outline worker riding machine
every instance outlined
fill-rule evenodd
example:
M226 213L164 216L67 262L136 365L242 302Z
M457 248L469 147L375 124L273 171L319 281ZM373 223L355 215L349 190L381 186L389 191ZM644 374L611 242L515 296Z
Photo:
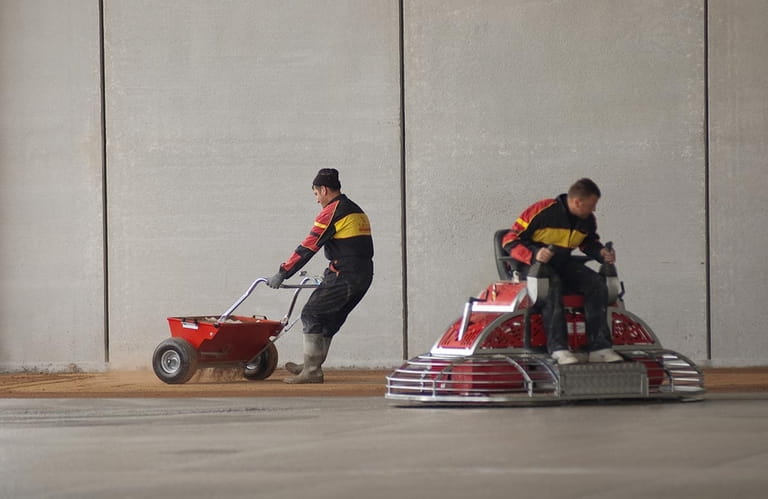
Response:
M531 266L526 279L522 279L516 269L516 262L502 249L501 240L507 229L494 233L494 248L500 280L492 283L476 297L471 297L465 305L463 314L448 327L429 352L407 361L387 377L386 398L401 404L505 404L604 399L666 399L699 400L704 392L703 375L694 363L680 353L663 348L655 334L645 322L624 307L624 288L613 264L603 264L600 269L609 291L609 306L607 312L614 350L625 360L613 363L587 363L585 321L582 295L563 295L570 349L580 360L578 364L560 365L547 354L546 339L540 309L548 291L549 266L537 262Z

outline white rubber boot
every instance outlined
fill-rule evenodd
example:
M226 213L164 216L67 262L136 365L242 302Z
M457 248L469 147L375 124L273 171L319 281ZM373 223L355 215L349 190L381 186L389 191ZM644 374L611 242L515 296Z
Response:
M298 375L284 379L284 383L295 384L322 383L324 382L323 374L321 366L324 361L327 354L325 347L325 342L322 334L304 334L304 362L302 370Z
M287 362L284 367L289 373L296 375L300 374L303 369L304 364L299 364L292 362ZM323 336L324 344L324 350L322 363L326 360L329 349L331 343L332 337L327 337Z

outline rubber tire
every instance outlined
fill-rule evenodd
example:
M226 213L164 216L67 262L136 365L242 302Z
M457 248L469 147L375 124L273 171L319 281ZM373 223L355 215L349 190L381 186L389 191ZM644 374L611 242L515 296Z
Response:
M278 352L274 343L270 343L266 349L258 355L246 363L243 369L243 375L246 379L254 381L267 379L274 372L278 364Z
M195 348L187 341L182 338L171 337L160 343L155 350L153 356L153 369L158 378L164 382L170 384L182 384L190 380L197 370L198 360L198 354Z

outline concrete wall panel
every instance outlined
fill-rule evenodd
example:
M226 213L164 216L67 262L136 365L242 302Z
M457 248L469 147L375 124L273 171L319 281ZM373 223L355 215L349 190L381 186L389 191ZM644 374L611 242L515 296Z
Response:
M105 357L104 338L104 299L101 136L98 1L4 0L0 5L0 185L0 369L39 369L44 370L103 369Z
M718 1L710 1L709 71L710 75L710 183L711 235L712 353L714 363L720 365L766 365L765 354L768 349L768 336L764 333L768 322L768 310L762 300L768 295L768 266L763 249L768 247L768 233L762 222L768 212L768 63L765 56L768 45L768 2L761 0Z
M307 233L317 209L308 186L318 167L339 167L345 192L364 207L372 220L377 251L375 284L335 342L327 365L371 367L395 365L401 354L403 272L407 272L409 354L425 352L460 311L465 300L495 278L490 236L534 200L562 193L578 176L592 176L604 190L597 217L603 239L616 241L628 308L647 320L666 345L700 361L707 357L707 256L710 264L711 352L714 365L764 365L764 259L765 233L749 223L765 211L767 133L766 3L762 0L631 0L537 1L422 0L404 2L406 199L400 196L399 2L392 0L207 1L109 0L105 7L107 175L103 178L99 65L99 1L3 0L0 11L0 369L103 369L105 357L104 301L108 298L109 366L115 368L148 367L154 346L168 336L167 315L221 314L257 276L269 276ZM259 288L239 312L279 318L285 313L291 293ZM300 325L279 342L282 360L297 358L301 349ZM401 205L406 209L407 268L402 269ZM306 269L320 275L325 260L319 255ZM104 241L107 245L109 289L105 289Z
M491 241L494 229L510 226L521 210L533 201L563 193L574 179L588 175L604 190L597 217L603 239L616 241L620 274L628 287L628 307L649 322L666 345L698 359L706 358L706 336L704 78L703 2L628 1L594 0L577 2L435 1L405 2L405 39L409 349L413 355L428 349L449 322L460 314L463 302L495 278Z
M327 365L387 366L400 356L402 331L401 282L398 5L396 1L239 1L222 3L205 1L128 0L107 2L105 16L108 159L108 209L111 363L118 367L147 367L156 344L169 335L164 318L173 315L221 314L256 277L272 275L307 233L318 210L309 186L317 170L323 167L339 167L343 191L370 213L376 246L376 273L374 286L335 340ZM238 311L280 318L287 309L290 293L261 287ZM301 350L300 324L280 344L281 355L296 358ZM327 262L320 254L306 268L319 275Z

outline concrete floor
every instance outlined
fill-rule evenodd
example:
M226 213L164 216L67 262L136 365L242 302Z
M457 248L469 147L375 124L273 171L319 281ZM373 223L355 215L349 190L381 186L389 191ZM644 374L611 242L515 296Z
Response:
M537 407L475 408L396 408L381 397L331 398L244 398L0 399L0 498L297 498L561 498L763 498L768 486L768 393L709 394L703 402L591 403Z

